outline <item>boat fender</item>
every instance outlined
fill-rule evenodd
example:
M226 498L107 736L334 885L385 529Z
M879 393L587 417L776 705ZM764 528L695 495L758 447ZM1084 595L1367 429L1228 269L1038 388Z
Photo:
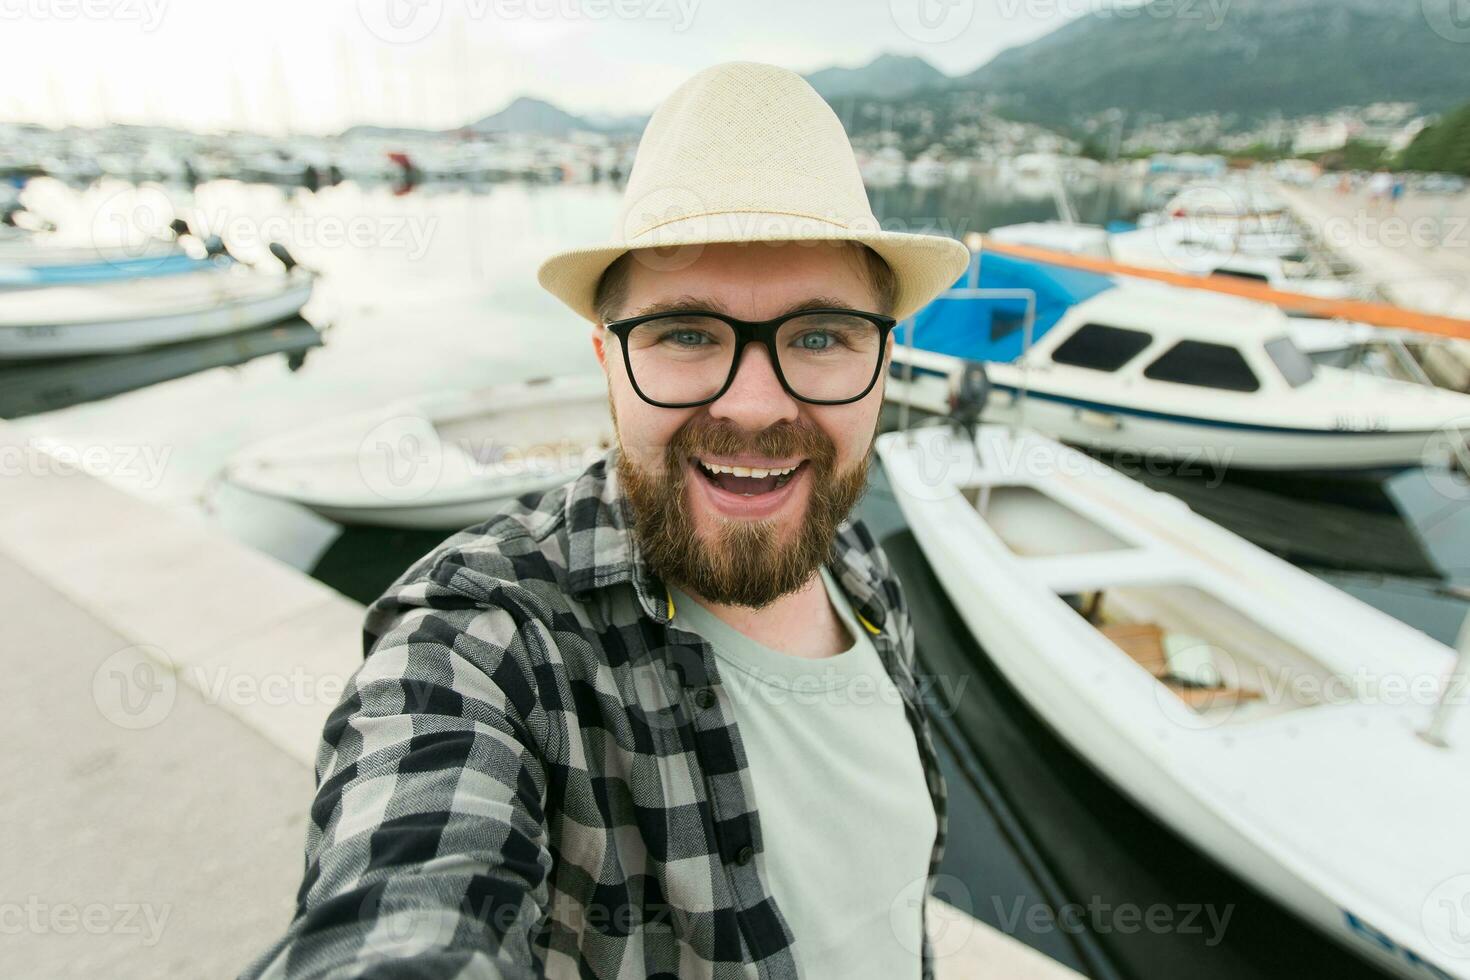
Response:
M269 250L274 257L282 264L288 273L299 265L284 244L272 241L269 245Z

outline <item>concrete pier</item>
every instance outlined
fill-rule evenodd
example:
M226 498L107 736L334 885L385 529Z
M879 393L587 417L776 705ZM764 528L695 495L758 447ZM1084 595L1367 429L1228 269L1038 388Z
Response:
M285 927L300 878L306 814L313 788L311 764L323 719L359 658L360 605L199 522L169 514L45 455L0 422L0 662L4 669L0 809L0 919L7 976L232 976Z

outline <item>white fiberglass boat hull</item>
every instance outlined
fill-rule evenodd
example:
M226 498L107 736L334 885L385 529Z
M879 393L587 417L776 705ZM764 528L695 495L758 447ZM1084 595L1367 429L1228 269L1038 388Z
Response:
M1293 419L1287 406L1275 421L1246 415L1205 414L1205 399L1172 407L1121 397L1116 392L1069 387L1059 390L1041 371L1024 372L1015 365L990 364L986 367L996 391L985 412L986 421L1027 426L1068 444L1105 452L1166 459L1203 467L1297 471L1312 470L1364 470L1448 465L1452 459L1449 441L1470 424L1470 397L1339 369L1319 367L1317 372L1364 396L1361 401L1342 400L1339 412L1329 409ZM953 358L922 351L895 349L896 376L888 378L885 398L935 415L948 413L949 375L957 366ZM905 360L917 367L911 381L904 380ZM1386 402L1369 396L1386 390L1397 396Z
M1049 439L984 425L979 449L945 426L880 436L876 447L903 513L949 598L989 657L1028 703L1079 756L1194 845L1360 955L1403 977L1470 977L1470 946L1456 911L1470 896L1470 841L1463 831L1470 793L1470 711L1452 718L1448 749L1421 740L1453 658L1452 651L1196 515L1174 498L1152 491ZM1157 628L1176 645L1169 665L1204 656L1222 686L1199 692L1169 686L1105 630ZM1145 613L1132 623L1092 622L1081 610L1131 608ZM1184 698L1207 694L1195 707Z
M158 279L141 279L83 286L59 286L0 294L0 359L19 360L122 352L247 330L285 320L298 314L312 294L314 276L299 272L286 276L263 275L244 269L212 269Z
M229 482L252 492L296 503L340 524L450 530L481 522L504 502L524 494L544 491L571 479L615 443L602 375L533 381L411 400L332 420L259 443L234 455L224 471Z

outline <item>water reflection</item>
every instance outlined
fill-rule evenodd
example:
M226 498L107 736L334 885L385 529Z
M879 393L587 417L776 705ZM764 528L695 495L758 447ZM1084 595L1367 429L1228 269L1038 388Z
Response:
M303 368L309 351L323 345L322 332L302 318L232 335L205 338L131 353L61 359L0 368L0 418L14 419L95 401L216 368L237 366L264 356L282 354L291 373Z

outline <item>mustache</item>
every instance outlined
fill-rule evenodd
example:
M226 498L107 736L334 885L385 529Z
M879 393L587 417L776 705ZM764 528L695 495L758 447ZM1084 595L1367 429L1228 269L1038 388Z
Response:
M727 420L717 419L706 414L693 417L677 430L667 445L667 455L670 462L676 464L687 458L699 456L729 456L747 454L779 458L804 457L818 470L830 468L836 461L836 446L827 435L812 425L783 421L753 433Z

